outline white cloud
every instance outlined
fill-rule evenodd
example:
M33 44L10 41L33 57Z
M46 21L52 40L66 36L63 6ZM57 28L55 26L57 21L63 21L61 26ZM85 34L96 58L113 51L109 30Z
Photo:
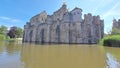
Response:
M9 17L1 16L0 19L6 20L10 20L10 18Z
M104 19L110 16L119 16L120 14L120 9L118 9L120 5L120 2L119 2L112 7L112 8L102 15L103 20Z
M114 0L102 0L100 1L96 1L98 2L96 6L94 7L93 12L95 12L102 7L103 7L112 3ZM92 0L90 1L94 1L96 0Z
M21 22L21 20L8 17L4 16L0 16L0 19L3 20L13 22Z
M21 20L15 19L10 20L13 22L21 22Z

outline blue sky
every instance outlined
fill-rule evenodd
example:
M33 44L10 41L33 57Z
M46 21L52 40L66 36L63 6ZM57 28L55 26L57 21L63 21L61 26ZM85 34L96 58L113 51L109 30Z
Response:
M66 1L67 7L69 10L69 11L76 7L78 7L82 9L83 9L83 15L88 13L92 13L92 15L100 15L101 19L104 19L105 28L105 32L107 32L111 30L112 25L112 21L114 18L119 19L120 19L120 0L1 0L0 3L0 25L6 25L7 27L16 26L20 27L24 28L23 27L26 23L27 22L28 22L31 17L37 14L38 14L44 10L50 15L55 11L60 8L64 1L65 3Z

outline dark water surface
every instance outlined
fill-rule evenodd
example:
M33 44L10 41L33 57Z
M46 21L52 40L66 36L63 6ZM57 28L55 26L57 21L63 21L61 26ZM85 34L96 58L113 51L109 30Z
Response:
M21 44L21 42L0 42L0 68L120 68L120 48L105 47L96 45L69 45L71 46L64 44L66 45L43 45L25 44Z

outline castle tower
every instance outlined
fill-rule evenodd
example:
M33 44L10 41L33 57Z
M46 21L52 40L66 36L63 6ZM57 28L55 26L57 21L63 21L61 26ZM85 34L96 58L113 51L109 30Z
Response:
M82 22L83 21L82 18L82 9L81 9L77 7L75 8L71 11L72 17L72 21L75 22Z

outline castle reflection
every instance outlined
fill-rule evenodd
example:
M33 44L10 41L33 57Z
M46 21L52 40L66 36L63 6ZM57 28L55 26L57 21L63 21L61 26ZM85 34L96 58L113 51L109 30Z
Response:
M27 46L22 46L21 58L22 60L25 64L25 68L105 68L106 66L106 58L104 50L104 48L96 46L70 46L64 45L58 46L54 45L48 46L47 45L43 46L39 46L27 45L29 46L25 45Z

